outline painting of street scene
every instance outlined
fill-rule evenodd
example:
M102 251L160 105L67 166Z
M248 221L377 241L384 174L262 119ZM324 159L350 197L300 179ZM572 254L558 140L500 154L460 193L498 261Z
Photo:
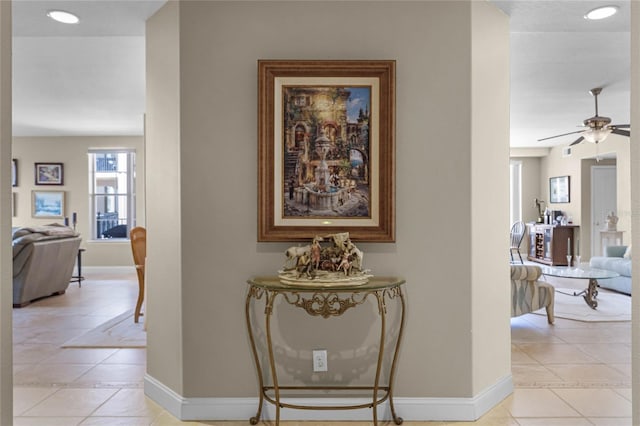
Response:
M370 187L370 134L371 86L350 87L338 86L283 86L283 187L284 203L283 216L287 218L298 217L323 218L369 218L371 214Z

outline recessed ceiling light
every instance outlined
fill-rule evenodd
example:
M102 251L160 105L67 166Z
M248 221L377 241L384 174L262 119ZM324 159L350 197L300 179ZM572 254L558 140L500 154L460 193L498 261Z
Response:
M600 7L592 10L585 14L583 18L590 20L598 20L607 18L617 13L618 7L616 6L603 6L605 7Z
M51 10L47 12L47 16L56 21L67 24L75 24L79 22L78 16L68 12L60 10Z

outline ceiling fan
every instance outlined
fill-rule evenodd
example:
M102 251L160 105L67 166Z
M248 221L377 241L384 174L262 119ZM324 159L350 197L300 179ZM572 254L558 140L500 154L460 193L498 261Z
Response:
M598 96L601 92L603 88L595 88L588 91L595 98L595 115L584 120L583 125L588 129L576 131L539 139L538 141L542 141L567 135L581 133L580 137L570 144L570 146L576 145L585 140L596 144L605 140L610 133L630 137L630 130L625 130L630 128L630 124L611 124L611 118L598 115Z

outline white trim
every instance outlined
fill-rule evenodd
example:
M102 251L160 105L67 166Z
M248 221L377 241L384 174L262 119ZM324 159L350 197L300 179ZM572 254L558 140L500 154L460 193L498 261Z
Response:
M88 272L99 274L128 274L135 273L135 266L131 265L132 266L85 266L83 265L82 269L83 273ZM74 274L77 270L77 265L74 272Z
M111 147L103 147L99 148L89 148L87 152L91 154L99 154L115 152L122 153L129 153L131 152L136 153L136 149L131 147L109 148Z
M475 421L513 392L513 384L511 375L507 375L474 397L466 398L426 398L394 397L394 403L397 415L408 421ZM175 417L183 421L200 420L220 421L227 420L247 420L257 414L258 398L184 398L147 374L144 383L145 394ZM307 410L281 409L281 420L314 421L320 420L333 421L370 421L372 417L371 409L347 410ZM366 401L361 398L287 398L286 402L320 405L353 404ZM262 419L275 419L275 412L273 404L264 402ZM389 405L385 403L379 407L378 415L380 420L391 420Z
M602 251L602 243L600 239L600 231L607 228L605 222L608 211L617 211L617 165L596 165L591 165L590 172L590 177L591 181L590 194L591 234L591 244L590 251L591 257L598 256L606 256ZM615 183L605 191L600 191L598 195L595 187L602 186L603 175L599 173L605 171L614 171L613 179ZM596 199L600 198L601 203L603 198L610 196L612 192L616 195L614 202L603 212L595 212ZM599 182L601 185L597 185Z

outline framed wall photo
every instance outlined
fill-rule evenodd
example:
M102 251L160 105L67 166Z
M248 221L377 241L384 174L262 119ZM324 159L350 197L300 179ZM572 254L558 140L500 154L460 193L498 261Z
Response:
M387 242L395 241L395 60L300 60L259 60L258 65L258 170L258 241L291 241L308 240L314 236L348 231L352 240Z
M12 184L13 188L18 186L18 163L17 159L12 159Z
M570 203L570 176L561 176L559 177L554 177L550 178L550 203Z
M65 211L65 191L33 190L32 193L32 217L37 218L63 218Z
M35 163L35 185L63 185L63 163Z

